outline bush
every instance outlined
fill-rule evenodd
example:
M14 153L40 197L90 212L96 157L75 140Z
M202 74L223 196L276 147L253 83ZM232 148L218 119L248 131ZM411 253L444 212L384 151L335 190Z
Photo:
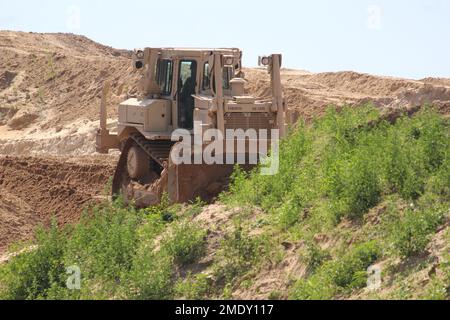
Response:
M205 230L200 227L195 226L191 223L187 222L181 222L173 227L171 235L163 239L163 250L168 251L166 252L174 258L176 263L184 265L196 262L199 259L205 254L206 246L206 242L205 240L206 234Z
M91 214L87 214L83 217L81 222L75 227L68 243L65 255L65 260L68 265L75 265L80 267L84 280L90 279L99 278L106 280L119 281L122 273L130 269L132 260L136 250L138 241L138 235L136 231L139 225L142 220L142 216L137 212L131 209L125 209L114 205L100 208L93 208Z
M365 152L356 152L349 160L340 162L337 160L334 168L329 173L328 178L328 192L330 195L338 218L344 217L355 218L361 218L368 210L377 205L380 199L381 190L380 186L379 171L369 154Z
M450 148L450 139L448 121L437 114L429 107L423 109L417 118L417 123L416 132L419 137L419 145L424 155L426 169L430 172L435 172L441 167L445 160L449 156Z
M377 242L372 241L360 245L356 247L339 259L332 261L325 262L312 276L307 279L301 279L295 284L290 296L291 299L300 300L328 300L333 298L336 294L365 286L368 277L367 272L368 267L374 263L381 256L381 249Z
M293 226L299 222L301 218L301 214L302 206L299 199L290 199L284 202L278 210L278 220L280 226L285 230L286 230Z
M402 128L393 128L390 133L391 137L388 139L386 154L386 179L388 182L390 190L399 193L404 199L417 199L423 193L425 169L423 157L417 146L417 141L406 135L399 135L399 131L402 131Z
M142 240L139 227L144 221L144 215L131 208L125 208L119 202L112 204L106 204L87 210L79 223L75 226L69 226L61 230L54 224L50 230L40 229L37 234L36 249L28 253L19 255L6 265L0 268L2 298L9 299L109 299L119 294L128 294L120 291L126 284L130 282L132 270L136 275L136 264L135 260L142 257L136 255L139 244ZM65 284L68 279L66 267L77 266L81 272L81 290L68 290ZM152 234L147 236L153 238L161 229L161 220L148 217L143 232ZM139 266L149 265L140 261ZM157 272L162 272L163 268L158 268ZM160 279L155 282L161 283Z
M301 125L280 145L280 169L277 175L268 177L260 176L258 169L249 174L240 170L236 171L228 194L222 196L222 200L229 203L259 206L267 212L273 212L277 217L282 227L286 229L298 224L302 209L310 207L312 211L327 198L330 202L330 210L338 220L343 217L360 218L369 210L378 204L384 195L399 194L405 199L416 200L425 193L428 181L434 177L428 184L435 185L436 191L445 194L450 188L448 184L450 144L448 122L428 108L412 118L406 116L402 117L393 125L383 121L376 120L379 114L375 108L369 106L355 109L345 108L338 114L334 109L329 109L325 117L316 121L312 127Z
M424 192L425 184L428 177L438 172L445 162L448 157L450 149L450 140L447 121L428 108L427 107L412 119L406 118L400 119L395 126L391 127L388 131L386 156L387 157L386 177L392 191L400 193L406 199L418 199Z
M127 277L127 283L125 295L126 297L141 300L164 300L173 298L173 288L174 284L173 277L173 258L164 252L160 251L156 253L150 250L143 250L134 258L132 268Z
M432 176L428 179L426 186L426 191L447 200L450 199L450 151L447 156L439 170Z
M227 283L242 275L253 267L254 267L261 257L263 253L263 249L264 239L257 237L252 237L244 231L241 225L238 225L232 233L226 236L221 245L218 262L220 263L216 267L216 276L221 279L225 279Z
M42 228L37 231L37 247L30 252L19 255L6 265L1 267L0 272L0 282L3 288L0 292L0 298L8 300L29 300L46 298L50 289L55 286L62 287L66 285L66 270L63 260L64 250L66 243L66 237L64 233L59 232L55 221L47 232Z
M350 253L346 255L334 265L332 278L336 285L342 288L351 288L349 289L359 288L367 283L367 268L371 265L381 256L381 250L379 245L376 241L371 241L355 247ZM361 281L361 272L364 274L363 281Z
M407 210L403 216L399 217L397 221L393 225L391 235L393 246L399 253L403 257L410 257L422 253L425 249L429 242L431 234L435 232L438 226L442 223L443 215L439 210L429 209L425 210Z
M312 273L316 271L317 269L323 265L325 261L331 259L330 253L326 251L321 248L313 241L307 241L306 245L306 249L304 255L301 257L304 259L308 266L310 272Z
M209 279L207 275L199 274L195 276L190 275L184 280L178 281L175 287L176 296L180 298L191 300L196 300L203 299L207 297L211 290L211 284Z
M435 277L433 278L432 278L430 283L427 287L425 292L421 298L421 299L429 301L431 300L438 301L442 300L443 301L448 300L450 296L450 288L449 284L444 281Z

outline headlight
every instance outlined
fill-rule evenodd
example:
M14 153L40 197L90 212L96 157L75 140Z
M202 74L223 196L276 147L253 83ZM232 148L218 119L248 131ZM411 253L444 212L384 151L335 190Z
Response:
M138 50L137 52L136 50L136 57L139 59L144 59L144 52L142 50Z
M258 65L261 66L268 66L270 63L270 57L266 56L260 56L258 60Z
M232 56L224 56L223 59L223 64L227 66L233 66L234 62L234 57Z

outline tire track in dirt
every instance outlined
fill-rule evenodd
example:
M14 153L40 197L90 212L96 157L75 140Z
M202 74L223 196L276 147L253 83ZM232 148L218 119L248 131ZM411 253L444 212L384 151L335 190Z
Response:
M78 220L84 208L89 204L94 202L101 195L114 170L115 162L110 159L98 160L94 158L85 158L68 161L61 159L57 159L22 157L5 157L0 159L0 252L4 251L8 245L16 241L30 239L32 232L38 224L43 224L48 226L54 216L59 224L67 224Z

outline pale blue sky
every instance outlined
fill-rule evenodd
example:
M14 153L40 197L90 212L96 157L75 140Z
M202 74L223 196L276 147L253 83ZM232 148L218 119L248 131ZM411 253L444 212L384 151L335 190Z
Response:
M413 78L422 78L428 76L450 77L450 0L260 0L256 1L242 0L183 0L148 1L138 0L0 0L0 29L42 32L71 32L85 35L99 42L119 48L130 48L148 46L186 46L193 47L204 46L213 47L228 46L239 47L244 50L244 65L255 66L259 54L278 52L284 53L284 66L317 72L347 70ZM76 16L77 10L80 14L78 25Z

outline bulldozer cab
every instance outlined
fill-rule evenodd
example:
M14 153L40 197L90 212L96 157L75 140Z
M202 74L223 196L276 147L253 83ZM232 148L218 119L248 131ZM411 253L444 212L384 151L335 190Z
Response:
M162 98L170 100L172 104L173 118L173 129L185 129L192 130L194 125L194 117L196 106L196 96L211 97L215 95L216 82L213 67L214 67L213 56L216 52L212 50L201 50L165 49L172 54L165 57L161 57L157 60L156 67L156 81L159 87L160 94ZM240 68L241 61L240 56L240 52L236 49L222 49L219 54L227 53L232 59L233 64L220 66L223 70L222 86L225 94L231 94L230 89L230 82L234 75L235 70ZM149 68L153 68L150 64Z
M216 84L215 69L219 69L222 76L220 80L222 88L221 94L230 94L230 82L236 71L241 69L241 52L237 49L156 49L148 48L144 50L136 50L133 56L133 67L143 75L139 85L142 96L168 101L170 105L170 126L166 128L168 132L177 129L183 129L192 130L195 118L195 111L198 106L203 107L201 100L207 97L213 98L217 96ZM220 65L215 65L214 56L220 56ZM223 62L222 57L227 57Z

